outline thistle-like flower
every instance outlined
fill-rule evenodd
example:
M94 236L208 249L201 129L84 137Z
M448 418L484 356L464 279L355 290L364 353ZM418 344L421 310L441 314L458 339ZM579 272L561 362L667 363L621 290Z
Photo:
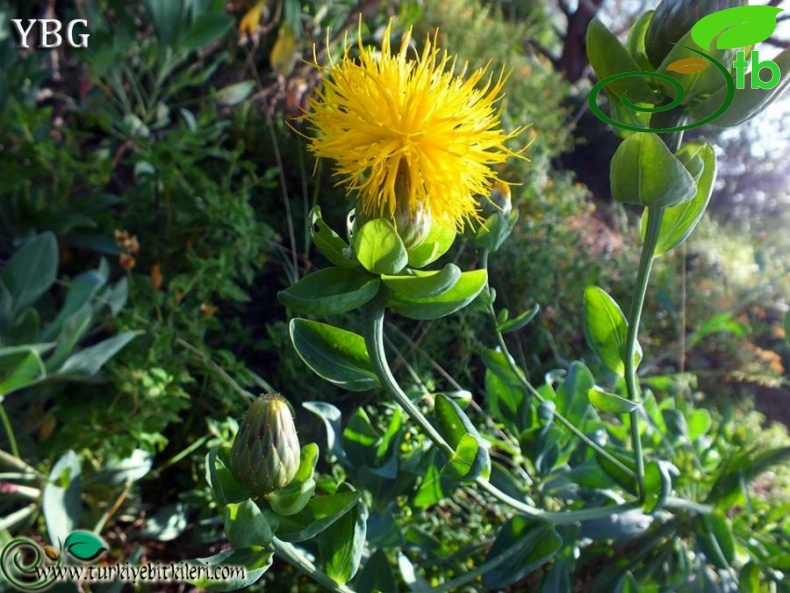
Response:
M299 469L300 461L300 446L290 404L280 394L265 394L256 399L251 405L242 423L231 450L230 465L234 477L254 495L263 496L290 484Z
M350 190L357 193L358 213L371 218L385 217L394 220L408 212L414 217L427 216L437 224L461 229L465 222L478 218L476 195L488 196L496 176L491 166L503 163L509 156L522 156L505 145L522 130L506 133L500 127L497 106L506 76L486 77L486 68L475 70L464 80L466 64L459 75L454 74L456 60L436 47L436 39L427 38L421 54L408 59L411 30L405 32L398 52L392 53L390 44L391 24L385 32L381 52L363 46L360 38L358 59L351 58L348 47L340 62L327 70L322 90L311 102L305 118L317 134L310 140L310 149L316 156L333 159L337 163L335 173Z

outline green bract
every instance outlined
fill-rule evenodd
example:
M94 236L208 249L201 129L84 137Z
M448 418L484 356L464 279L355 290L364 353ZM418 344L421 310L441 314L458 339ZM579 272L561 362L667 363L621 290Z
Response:
M300 447L293 416L290 405L280 394L266 394L261 396L252 403L235 439L231 450L230 467L234 477L256 497L263 496L288 485L294 478L300 466Z
M654 66L658 67L670 52L675 44L679 42L702 18L716 12L744 4L741 0L663 0L656 9L650 25L647 30L645 41L647 55Z
M623 203L635 204L653 208L676 206L692 199L696 193L696 185L692 176L679 160L672 153L656 134L638 133L626 139L617 150L611 162L611 188L613 197Z

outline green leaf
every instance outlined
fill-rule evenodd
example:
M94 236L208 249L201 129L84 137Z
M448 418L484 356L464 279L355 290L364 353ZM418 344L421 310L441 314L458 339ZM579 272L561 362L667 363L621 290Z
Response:
M356 584L355 590L359 593L397 593L398 590L391 567L387 559L386 553L382 550L378 548L369 558L360 574Z
M618 148L611 162L611 187L613 197L619 202L640 205L653 208L675 206L692 199L697 193L693 177L656 134L644 133L636 133L624 140Z
M413 268L420 269L433 262L446 253L452 245L456 237L455 229L451 227L450 228L434 223L431 228L424 242L418 246L413 248L408 251L408 264Z
M7 289L13 303L11 310L12 318L36 302L52 285L56 279L58 264L58 253L57 242L54 235L50 232L45 232L34 237L17 250L6 263L0 278Z
M408 253L400 237L391 222L385 219L379 218L367 222L355 234L353 238L354 248L357 258L364 268L374 274L398 274L408 263Z
M10 328L6 331L2 341L7 344L28 344L36 342L39 334L40 320L40 316L37 309L31 307L19 316ZM1 331L0 335L4 334Z
M741 485L748 483L762 473L790 458L790 447L780 447L761 452L756 454L752 451L748 451L735 456L722 465L719 475L710 490L706 503L715 504L722 509L729 509L736 503L741 495Z
M64 324L76 313L87 305L93 307L90 303L99 290L106 284L106 278L96 270L89 270L76 277L70 284L65 301L54 321L45 328L42 334L43 340L49 340L60 334Z
M61 541L65 541L69 535L79 523L82 510L81 496L82 492L81 481L81 468L77 454L73 451L68 451L58 459L51 470L44 488L42 508L50 541L53 546L59 547Z
M654 256L658 257L681 245L687 240L702 218L706 210L712 195L717 172L717 162L715 153L711 145L701 140L695 140L683 146L675 156L691 171L691 164L695 159L699 159L704 167L698 180L696 193L692 199L682 204L667 208L664 213L659 234L658 242ZM647 220L646 210L641 219L641 228L642 238L646 236Z
M379 288L379 280L357 270L333 267L314 272L288 288L278 293L278 299L283 305L301 313L316 315L332 315L355 310L375 297Z
M454 482L473 482L486 471L490 476L490 460L487 449L482 445L480 439L466 432L462 437L449 461L443 467L440 474Z
M302 406L316 415L323 420L327 433L327 446L332 455L339 459L343 459L344 453L337 437L342 431L341 426L342 415L339 409L334 405L318 401L303 402Z
M677 43L673 45L657 69L658 73L670 76L678 81L684 90L684 95L680 105L689 106L707 99L714 93L726 87L727 81L720 69L693 50L701 51L727 68L732 64L735 58L735 52L723 49L705 50L694 42L691 36L691 32L687 32ZM676 68L689 63L698 64L697 68L693 68L689 71L682 67ZM676 91L667 89L667 95L674 99ZM722 99L715 107L720 108L723 103Z
M422 479L412 503L418 508L428 508L439 502L445 498L445 494L442 487L442 481L440 471L432 462L422 477Z
M179 503L169 504L160 508L152 515L147 518L141 535L146 538L164 542L175 540L183 533L188 524L188 518L187 514L189 509L186 503L180 502Z
M630 571L626 571L625 573L619 581L615 589L615 593L640 593L639 583Z
M736 336L742 336L747 333L745 328L739 323L732 319L733 312L724 312L715 315L703 322L697 330L688 337L686 344L687 351L691 349L708 336L719 333L730 334Z
M714 49L713 44L715 38L717 49L737 49L757 44L771 37L777 26L777 15L782 12L781 8L770 6L741 6L719 11L708 15L698 21L691 30L690 34L696 44L706 51Z
M529 408L522 380L527 381L523 374L518 375L510 368L506 355L498 351L486 349L482 353L482 358L486 367L485 382L486 401L491 414L497 421L502 422L514 433L518 434L529 425Z
M443 294L455 286L462 274L460 268L454 264L449 263L440 271L411 271L411 274L395 276L383 275L381 278L385 285L397 295L407 298L432 298Z
M282 516L292 515L302 510L313 496L316 485L314 474L319 454L319 447L314 443L309 443L302 447L300 454L300 466L292 482L284 488L266 495L267 500L275 513Z
M83 379L93 377L99 370L107 362L136 336L136 332L128 331L103 341L95 345L72 354L57 371L57 376L72 379Z
M789 344L790 342L790 311L789 311L785 314L784 325L785 339Z
M349 245L323 220L320 207L316 206L309 212L309 225L311 237L314 244L317 248L333 265L344 268L354 268L360 265Z
M142 0L145 6L155 29L158 40L164 46L172 46L180 33L180 29L183 23L183 9L182 2L174 2L171 0Z
M319 551L324 567L324 571L336 584L344 584L354 577L359 568L366 540L368 510L361 501L351 509L351 510L322 532L319 538Z
M587 392L590 403L597 409L601 411L613 414L621 414L630 412L637 409L642 404L605 391L596 387Z
M214 42L231 29L234 23L234 19L229 15L219 11L209 11L198 15L194 20L187 31L181 43L182 47L188 50L196 50L206 46Z
M224 528L227 538L234 547L239 548L258 546L262 547L271 543L273 536L271 528L260 508L252 500L248 499L242 502L227 505L224 510Z
M478 249L485 249L491 252L497 251L508 237L509 237L519 218L519 211L513 210L508 215L498 212L490 216L476 232L474 243Z
M629 54L635 61L638 65L640 71L652 72L653 68L647 55L646 50L646 34L653 17L654 11L650 10L642 14L630 29L626 47Z
M740 570L738 582L738 591L741 593L760 593L764 590L761 585L761 578L762 572L759 565L754 561L750 561Z
M260 579L263 574L269 569L273 561L273 552L257 547L255 548L226 550L210 557L193 559L188 563L200 567L207 567L211 570L218 566L242 566L246 569L244 578L235 576L221 581L205 578L200 578L188 581L192 585L199 589L215 591L232 591L240 589L246 589Z
M590 23L587 30L586 45L588 60L600 81L618 74L641 71L640 67L617 38L599 19L595 18ZM625 93L633 103L641 102L655 103L655 96L644 78L637 76L615 80L606 86L606 90L618 99Z
M469 272L464 272L456 284L449 290L438 296L429 298L409 298L403 295L393 294L388 303L393 310L405 317L418 320L428 320L440 318L451 314L463 308L473 301L483 289L487 281L487 270L476 270Z
M635 462L632 456L608 448L607 452L620 462L623 466L629 469L634 473L630 474L606 457L596 452L596 460L608 476L613 479L615 483L630 493L635 494L635 490L636 486L634 477L635 473Z
M252 80L247 80L231 84L215 92L212 97L218 105L228 107L237 105L246 99L256 87L257 83Z
M763 112L775 101L782 96L790 84L790 49L785 49L771 60L780 68L781 75L779 84L772 89L752 88L752 77L757 75L753 72L746 73L744 89L736 89L734 99L723 115L712 122L719 127L733 127L745 122ZM716 110L723 102L725 93L722 91L716 94L699 106L699 115L695 112L695 116L706 116Z
M237 481L221 456L217 447L213 447L206 456L206 479L214 495L215 499L219 505L224 506L230 504L242 502L250 497L250 493Z
M350 492L346 491L335 494L314 497L302 511L293 515L281 518L280 525L277 532L279 538L292 543L308 540L320 533L353 508L359 500L360 493L354 491Z
M291 320L289 327L291 339L298 354L308 367L321 377L340 387L353 391L363 391L379 386L379 381L371 363L364 339L358 334L319 322L296 318Z
M483 575L483 585L489 589L505 588L521 580L552 558L562 547L563 539L552 526L520 516L516 516L506 522L500 531L486 558L487 562L507 552L510 557Z
M497 331L504 334L513 333L519 331L528 325L537 315L540 311L540 306L536 304L532 308L525 311L515 318L506 320L497 324Z
M588 391L594 387L595 381L591 371L582 363L575 360L569 367L567 374L556 392L555 403L559 412L581 429L584 427L585 420L590 418L590 408L588 396Z
M39 353L33 349L6 348L0 350L0 400L4 396L35 384L46 378L46 369Z
M585 290L584 296L585 312L585 336L588 344L599 357L606 368L617 375L624 376L625 368L622 354L627 338L628 327L624 314L612 297L602 289L596 286L588 286ZM641 348L637 345L635 360L637 366L641 360Z
M95 483L114 486L124 486L129 485L141 479L151 470L153 463L153 454L147 451L140 449L135 449L128 457L121 459L108 459L104 464L98 474L94 476Z
M734 560L735 552L735 545L729 520L719 513L712 513L705 515L700 515L696 518L695 525L696 540L699 548L705 555L709 562L720 569L728 569Z
M69 356L77 345L87 333L91 326L93 321L93 308L89 302L85 302L82 307L77 310L66 319L57 338L57 347L55 351L46 361L46 367L49 372L55 371Z
M105 550L109 549L101 537L92 532L83 530L71 531L63 543L63 548L72 556L80 561L87 562L94 560Z

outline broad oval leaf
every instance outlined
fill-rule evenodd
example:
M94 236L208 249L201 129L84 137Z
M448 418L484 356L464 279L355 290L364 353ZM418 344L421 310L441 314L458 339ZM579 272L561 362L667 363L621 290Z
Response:
M588 397L591 404L597 409L601 411L613 414L621 414L630 412L636 409L642 404L605 391L599 388L593 388L588 391Z
M434 223L431 228L424 242L408 251L408 264L413 268L419 269L433 262L446 253L452 245L456 237L456 232L454 228L444 226Z
M396 294L400 294L407 298L429 298L438 296L450 290L458 281L463 273L455 264L449 263L441 270L428 272L414 271L409 275L400 275L396 276L382 275L382 282Z
M717 173L717 161L715 153L711 145L704 141L696 140L683 146L677 153L678 158L690 172L694 173L694 164L700 161L703 167L697 182L697 190L695 195L691 200L677 206L667 208L664 213L654 256L658 257L681 245L686 241L703 217L711 198ZM642 215L641 226L641 231L643 238L646 234L647 222L647 212Z
M319 539L319 551L324 567L324 572L336 583L341 585L353 578L359 568L366 541L368 510L361 500L357 505L321 533Z
M351 311L370 301L377 293L380 281L361 271L336 267L332 267L314 272L288 288L278 293L278 299L283 305L301 313L317 315L332 315Z
M599 80L603 80L615 75L641 71L640 67L617 38L599 19L595 18L590 23L587 30L586 45L588 59ZM655 101L655 96L644 78L634 76L614 81L606 86L607 92L613 95L618 99L625 93L632 102L646 102L651 103Z
M655 208L675 206L692 199L696 193L696 185L690 173L656 134L646 133L636 133L624 140L617 150L611 162L611 188L613 197L620 202Z
M59 541L64 541L78 523L82 510L81 496L82 492L81 481L81 467L77 454L73 451L69 451L57 460L49 474L43 494L43 501L42 505L50 542L55 546L59 546Z
M357 258L364 268L374 274L396 274L405 268L409 260L407 251L400 237L391 222L385 219L379 218L367 222L359 229L355 233L353 238L354 248Z
M319 322L296 318L291 320L289 327L291 340L299 356L311 370L331 383L352 391L363 391L379 386L379 381L371 363L364 339L358 334Z
M58 264L58 253L57 242L54 235L50 232L45 232L28 241L12 255L5 265L0 278L10 294L12 305L12 317L36 302L52 285L56 279Z
M320 533L353 508L358 502L360 498L360 493L355 491L340 491L335 494L314 497L302 511L293 515L281 518L280 525L277 532L277 536L285 541L294 543L304 541L312 538Z
M588 344L599 357L606 368L612 372L623 376L625 367L621 352L626 341L628 328L624 314L612 297L602 289L596 286L590 286L585 289L584 297L585 311L585 334Z
M234 547L239 548L258 546L265 546L271 543L273 536L272 530L260 508L252 500L248 499L239 503L233 503L224 507L224 528L227 538Z
M473 301L483 289L487 281L487 270L476 270L469 272L464 272L456 284L449 290L438 296L429 298L409 298L404 295L393 294L388 302L388 306L401 315L411 319L422 320L437 319L453 313L463 308Z

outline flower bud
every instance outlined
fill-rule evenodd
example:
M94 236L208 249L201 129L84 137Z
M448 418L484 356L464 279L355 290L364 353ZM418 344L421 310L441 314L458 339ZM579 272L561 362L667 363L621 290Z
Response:
M426 211L422 205L418 204L414 210L410 211L407 206L403 204L399 204L395 214L395 222L396 230L408 252L424 243L431 229L432 219L430 213Z
M489 198L480 199L481 208L484 216L487 217L497 213L508 215L512 210L511 188L505 183L498 180L493 184Z
M647 31L645 40L647 56L654 67L658 68L672 49L674 44L680 41L692 28L699 21L704 17L716 12L745 4L744 0L663 0L656 9Z
M278 394L265 394L256 399L251 405L242 423L231 450L230 465L233 476L255 496L262 496L284 487L291 483L300 466L300 447L291 407L287 400Z

